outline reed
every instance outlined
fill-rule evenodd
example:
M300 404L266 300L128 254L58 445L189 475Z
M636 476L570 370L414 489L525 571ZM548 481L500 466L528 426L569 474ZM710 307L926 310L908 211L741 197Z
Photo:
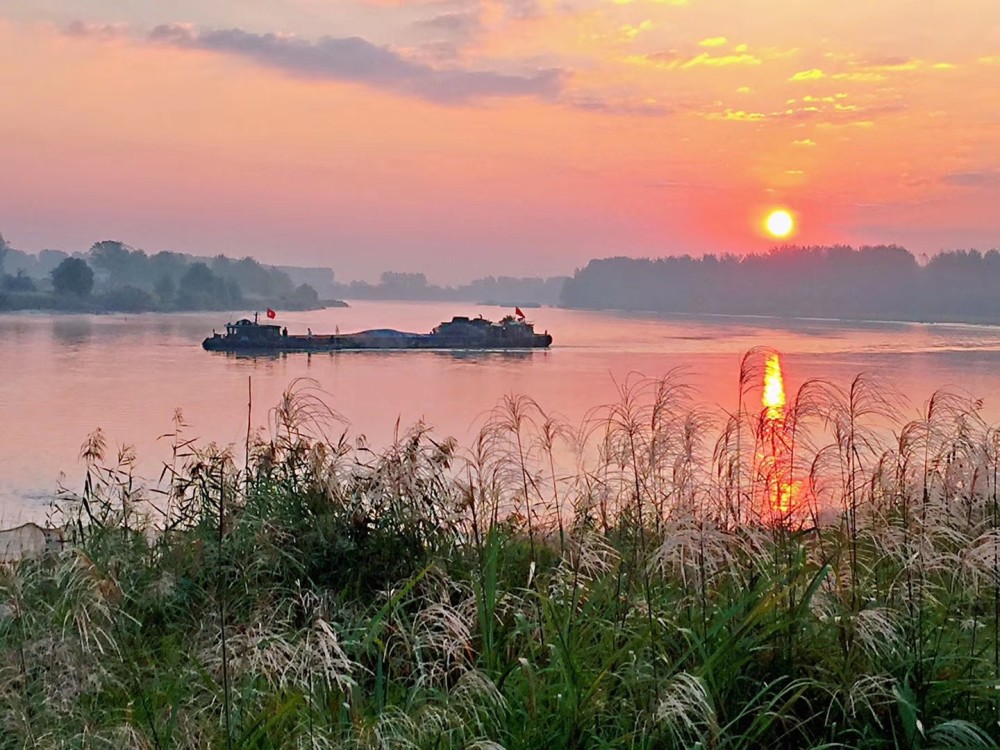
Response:
M97 747L520 748L993 747L1000 739L1000 632L1000 438L967 395L941 391L909 418L899 394L865 374L846 384L810 381L789 398L778 437L753 405L764 351L753 351L741 364L737 410L729 415L695 403L681 372L620 383L618 402L592 411L583 425L569 425L526 397L505 398L467 451L418 423L381 452L350 436L313 382L295 382L270 415L270 426L233 450L187 438L180 413L170 434L172 457L151 489L136 478L131 450L111 455L100 432L87 439L83 492L60 494L53 515L72 538L66 551L0 568L0 748L75 746ZM777 482L795 488L788 511L768 505ZM782 461L767 459L780 438Z

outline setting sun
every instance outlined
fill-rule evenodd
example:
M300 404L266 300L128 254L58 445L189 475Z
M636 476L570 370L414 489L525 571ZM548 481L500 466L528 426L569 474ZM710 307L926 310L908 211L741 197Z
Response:
M766 228L769 234L777 238L783 238L789 236L792 232L795 225L793 217L789 211L783 209L779 209L771 212L767 217L765 223Z

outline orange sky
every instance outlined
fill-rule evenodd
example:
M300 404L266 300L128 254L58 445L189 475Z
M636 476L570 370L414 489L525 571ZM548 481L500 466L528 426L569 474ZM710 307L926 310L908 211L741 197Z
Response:
M432 280L451 282L485 274L538 275L569 273L592 257L761 250L772 244L759 229L766 209L786 205L800 217L796 243L902 243L917 254L951 248L1000 247L1000 5L994 0L939 1L661 0L231 0L128 3L106 0L9 0L0 11L0 231L17 248L82 250L98 239L117 238L150 251L249 254L270 262L330 265L341 278L374 278L382 269L425 271Z

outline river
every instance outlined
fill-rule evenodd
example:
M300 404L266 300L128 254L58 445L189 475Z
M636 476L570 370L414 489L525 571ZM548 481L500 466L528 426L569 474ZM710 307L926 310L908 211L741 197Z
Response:
M1000 421L1000 327L933 324L874 323L711 316L664 316L542 308L526 310L539 332L546 329L555 337L552 349L517 353L423 352L361 352L250 358L203 351L200 340L236 316L225 313L119 315L90 316L33 314L0 316L0 415L0 527L42 518L59 485L79 491L85 469L78 456L86 436L100 426L113 454L120 445L134 445L142 475L155 479L171 448L163 435L173 430L174 410L182 410L186 435L205 442L242 445L247 429L248 389L252 396L251 423L257 428L267 425L269 410L295 379L312 378L325 393L325 401L348 421L351 435L365 434L375 446L388 442L396 429L423 419L440 436L452 435L468 445L490 410L507 394L530 396L545 410L578 425L590 409L616 400L616 387L634 372L657 377L677 367L700 401L712 409L735 409L742 353L758 345L781 351L788 389L817 376L845 384L861 371L876 373L907 395L911 415L939 387L960 388L983 400L983 414L989 421ZM293 333L349 331L384 327L423 332L453 315L479 315L496 320L509 310L461 303L359 302L345 309L279 314L276 321Z

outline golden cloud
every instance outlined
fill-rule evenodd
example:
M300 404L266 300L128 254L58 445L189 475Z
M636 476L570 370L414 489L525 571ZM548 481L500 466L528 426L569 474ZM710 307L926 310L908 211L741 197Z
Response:
M627 39L634 39L641 33L649 30L653 27L653 23L651 19L646 19L637 25L626 24L619 29L620 33Z
M880 73L866 72L853 72L849 73L838 73L831 76L832 80L859 82L880 82L886 80L886 76Z
M767 119L767 115L761 112L749 112L742 110L733 110L728 108L721 112L712 112L704 115L707 119L716 120L752 122L761 121Z
M794 81L817 80L825 77L825 73L820 69L814 68L808 70L800 71L791 76L789 80Z
M760 65L763 61L754 54L743 52L736 54L713 55L705 52L692 56L684 56L675 50L671 50L643 55L635 55L627 57L625 61L631 64L670 70L679 69L685 70L697 67L722 67L736 65Z

